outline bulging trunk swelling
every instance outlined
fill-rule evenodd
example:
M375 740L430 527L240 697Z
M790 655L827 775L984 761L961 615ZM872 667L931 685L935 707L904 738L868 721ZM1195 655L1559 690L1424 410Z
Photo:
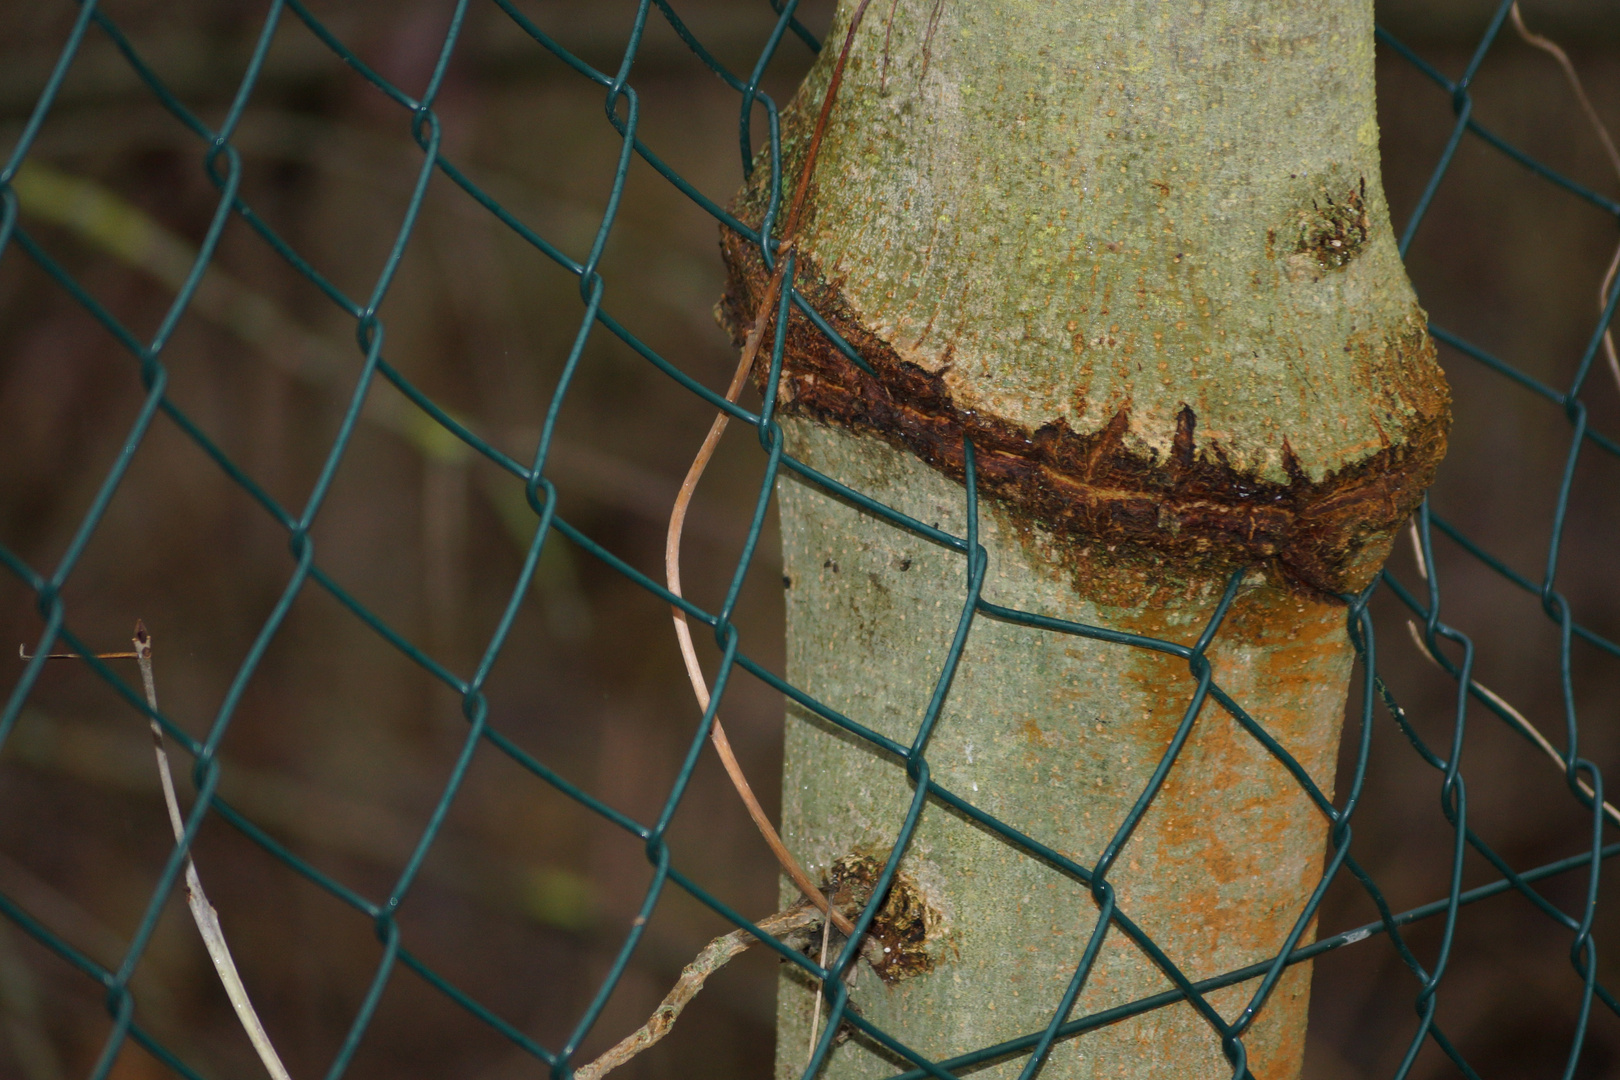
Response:
M962 533L964 440L976 448L989 572L984 595L998 604L1192 643L1234 568L1252 568L1210 654L1220 682L1328 789L1351 657L1338 596L1368 584L1443 453L1449 399L1392 238L1378 171L1370 2L1182 4L1005 0L878 0L855 38L797 239L797 284L871 369L862 372L798 315L790 319L779 399L792 452L862 492ZM1150 774L1194 688L1184 661L1158 654L979 619L929 753L937 780L1082 864L1094 861ZM1321 871L1325 825L1284 769L1212 703L1111 876L1125 911L1195 979L1264 958L1278 949ZM933 970L889 987L870 977L854 991L856 1008L936 1058L1043 1028L1079 958L1096 911L1084 889L938 806L929 806L903 866L937 910ZM792 481L782 485L790 679L847 714L908 743L935 679L964 594L962 561ZM902 769L801 712L789 710L783 830L800 857L819 864L891 844L910 793ZM1230 1074L1210 1029L1184 1004L1088 1034L1059 1048L1043 1077ZM1298 1075L1309 977L1304 966L1287 975L1244 1044L1261 1080ZM1143 954L1113 933L1077 1007L1091 1012L1168 986ZM724 240L731 276L722 312L735 330L748 326L766 285L758 253L733 233ZM784 116L785 175L793 176L830 76L829 48ZM811 994L788 976L781 1001L780 1071L802 1069ZM839 1047L828 1076L886 1075L890 1065L854 1040ZM765 215L763 168L736 204L754 222ZM840 41L853 4L843 2L830 40ZM1237 987L1212 999L1234 1010L1247 992Z

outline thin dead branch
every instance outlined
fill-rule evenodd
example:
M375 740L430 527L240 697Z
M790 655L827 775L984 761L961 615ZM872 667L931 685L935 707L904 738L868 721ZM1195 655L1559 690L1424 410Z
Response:
M203 891L193 858L186 854L185 885L188 904L206 949L238 1018L272 1080L291 1080L254 1009L226 941L217 913ZM163 795L172 832L177 846L184 841L185 824L179 805L162 729L156 720L149 718L149 722ZM152 640L142 621L136 621L133 651L96 653L95 659L136 659L141 673L145 699L152 713L157 713L158 707L152 658ZM46 659L87 659L86 655L76 652L48 653ZM18 655L26 661L33 658L21 644Z
M740 929L714 939L683 971L674 987L641 1028L615 1045L595 1060L574 1072L575 1080L597 1080L658 1042L671 1030L684 1008L703 987L707 978L758 940L751 932ZM819 911L805 903L798 903L761 921L759 928L773 937L781 939L803 934L824 923Z
M1524 21L1518 3L1514 3L1510 11L1511 20L1518 35L1530 45L1551 55L1561 67L1587 118L1594 130L1612 167L1620 176L1620 151L1584 90L1581 80L1566 52L1552 40L1529 30Z
M229 949L216 911L204 894L193 858L187 853L185 874L187 901L204 944L240 1022L269 1074L276 1080L290 1080L290 1076L278 1056L253 1007ZM150 724L166 807L176 844L183 842L185 828L176 793L162 730L154 718ZM140 668L146 701L155 714L158 709L151 652L151 638L141 621L135 627L134 656Z

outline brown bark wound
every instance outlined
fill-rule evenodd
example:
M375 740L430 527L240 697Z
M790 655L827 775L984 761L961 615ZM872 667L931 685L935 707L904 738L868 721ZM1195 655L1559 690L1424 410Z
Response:
M1414 376L1397 389L1421 416L1398 445L1388 439L1372 454L1313 483L1298 466L1285 440L1282 450L1291 480L1285 485L1232 468L1217 440L1194 452L1197 415L1183 404L1168 457L1133 452L1123 444L1130 413L1122 408L1100 433L1077 435L1062 420L1031 430L994 414L962 408L954 401L943 376L903 360L889 344L866 328L835 287L822 279L811 257L797 253L795 286L877 375L867 375L795 308L790 314L778 398L781 411L879 437L960 481L965 477L964 438L974 441L978 488L1084 550L1100 544L1113 553L1215 568L1269 563L1297 584L1335 595L1358 591L1373 579L1387 554L1392 534L1420 501L1445 451L1450 402L1443 383ZM739 345L770 279L752 241L726 229L721 242L728 268L727 290L716 313ZM1398 374L1432 371L1436 362L1421 310L1415 309L1395 340L1355 340L1343 346L1362 369ZM754 376L763 391L770 358L763 349Z

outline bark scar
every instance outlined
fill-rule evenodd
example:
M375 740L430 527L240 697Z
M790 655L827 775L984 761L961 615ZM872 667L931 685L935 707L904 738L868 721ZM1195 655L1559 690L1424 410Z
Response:
M800 253L795 285L877 375L865 374L795 309L790 315L778 398L781 411L876 436L910 452L959 481L965 477L963 443L970 436L977 452L979 489L1063 538L1089 547L1099 544L1159 561L1191 562L1212 568L1269 563L1298 585L1337 596L1361 590L1378 572L1394 532L1419 503L1445 450L1450 401L1441 380L1405 387L1418 409L1404 439L1318 481L1310 481L1291 447L1281 447L1287 484L1234 470L1219 444L1194 455L1195 412L1188 404L1180 408L1168 461L1132 452L1124 445L1129 403L1097 434L1076 433L1061 419L1032 431L997 415L958 406L941 376L902 359L888 343L867 329L807 255ZM739 341L769 279L752 244L726 229L721 242L728 269L727 291L716 311L723 326ZM1365 346L1399 350L1395 372L1435 372L1434 349L1419 313L1396 341ZM763 390L766 367L763 356L754 373Z

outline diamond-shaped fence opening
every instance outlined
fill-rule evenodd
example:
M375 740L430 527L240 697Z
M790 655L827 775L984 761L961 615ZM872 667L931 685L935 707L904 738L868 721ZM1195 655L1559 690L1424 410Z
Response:
M185 853L192 852L265 1027L293 1075L565 1076L644 1021L703 943L777 907L775 866L705 744L722 700L736 750L773 814L784 695L774 483L786 471L824 481L788 455L760 398L720 396L735 355L709 312L723 285L716 229L762 239L724 208L825 34L830 5L754 2L320 4L291 0L263 5L26 4L6 13L0 83L0 528L5 627L22 644L0 720L0 1072L24 1078L254 1075L260 1068L190 922ZM1615 529L1620 369L1603 337L1620 291L1612 271L1620 173L1551 52L1514 33L1509 7L1432 3L1379 29L1380 124L1394 222L1457 398L1451 454L1379 584L1348 607L1360 668L1338 792L1360 791L1353 834L1338 826L1315 941L1292 955L1100 1014L1059 1017L1058 1039L1317 956L1307 1076L1607 1075L1620 1061L1601 872L1614 846L1600 781L1611 759L1620 596L1606 554ZM817 958L778 943L741 958L626 1075L760 1075L770 1068L771 989L781 961L815 971ZM734 418L687 523L685 608L716 692L707 712L692 703L670 628L661 546L681 474L718 409ZM1546 13L1602 119L1620 119L1619 16L1569 5ZM951 1076L1029 1055L1043 1033L936 1062L837 1004L833 1016L889 1049L904 1076ZM1093 873L936 784L922 789L1084 890ZM119 652L138 616L152 632L156 712L130 659L48 661L50 652ZM180 781L183 845L169 833L147 720L161 724ZM1205 680L1201 648L1116 637L1185 658L1190 673L1165 692L1242 708ZM971 592L964 615L1093 638L1108 631L994 606ZM969 540L889 512L886 521L975 565ZM862 740L882 737L801 695L800 703Z

